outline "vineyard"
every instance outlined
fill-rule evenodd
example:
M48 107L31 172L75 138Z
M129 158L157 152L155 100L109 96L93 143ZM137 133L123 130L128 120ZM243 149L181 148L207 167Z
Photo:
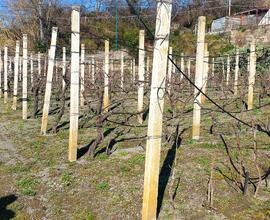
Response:
M122 22L126 29L121 28L121 22L111 36L111 27L116 21L104 12L94 15L88 11L85 5L61 6L52 10L56 15L50 23L47 40L36 40L35 36L41 33L34 25L32 30L25 33L23 28L13 27L11 21L4 23L0 29L0 219L147 219L270 219L270 84L269 63L270 47L257 37L246 40L242 36L244 32L242 28L234 41L226 35L214 35L207 32L208 22L207 13L197 12L194 27L175 30L175 25L185 12L177 10L178 3L169 1L155 1L154 5L139 10L134 1L127 1L124 6L120 4L118 12L128 21ZM25 28L32 25L32 20L26 19ZM24 9L33 9L29 4Z

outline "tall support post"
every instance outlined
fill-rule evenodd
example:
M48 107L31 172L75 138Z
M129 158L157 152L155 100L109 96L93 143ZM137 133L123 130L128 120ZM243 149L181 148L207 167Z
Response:
M235 66L235 72L234 87L234 94L237 95L238 91L238 83L239 67L239 48L237 48L236 51Z
M5 47L4 50L4 103L6 104L8 101L8 47Z
M205 93L206 94L208 79L209 63L208 65L209 59L208 45L209 44L205 43L204 54L204 61L203 78L203 85L202 89L203 93ZM206 96L202 95L201 100L202 103L206 102L205 101L205 97Z
M105 40L105 51L104 68L104 89L103 106L104 112L108 112L109 104L109 41L107 40Z
M44 62L43 69L43 76L46 76L46 71L48 71L47 68L47 58L48 60L47 56L44 56L44 60L43 64ZM50 49L48 52L48 57L50 53Z
M79 106L79 86L80 64L80 53L79 55L80 49L80 6L72 6L71 23L71 71L70 94L70 119L69 142L69 147L68 160L71 162L77 160L77 150L78 128Z
M152 71L151 88L149 111L149 115L147 136L146 151L145 166L144 185L143 200L142 219L145 220L156 219L157 207L158 185L160 161L161 140L162 134L162 126L164 103L164 99L166 83L167 61L169 42L170 24L171 18L172 0L167 1L157 1L157 10L155 40L154 46Z
M33 55L31 52L30 59L30 78L31 86L33 86L33 71L34 73L33 67L34 69L33 64Z
M205 31L206 19L203 15L199 17L198 26L197 40L196 59L195 80L195 84L198 88L202 89L203 83L203 77L204 61ZM194 96L195 96L194 100L193 117L192 138L192 139L197 140L200 138L200 130L201 110L201 99L202 95L199 91L199 90L195 88Z
M212 74L212 77L214 77L215 73L215 58L212 58L212 72L211 70Z
M12 73L12 58L13 57L9 56L9 64L8 71L8 75L11 75Z
M22 86L22 117L25 121L27 118L27 110L28 106L27 99L27 85L28 65L28 61L27 40L27 36L25 33L23 36L23 74L22 81L23 79Z
M57 36L58 27L53 27L52 30L51 43L49 53L49 57L48 64L46 84L45 95L44 99L43 112L42 120L41 131L42 134L46 134L47 128L49 111L50 103L51 92L53 76L54 64L55 59L55 55Z
M145 81L151 82L150 81L150 59L149 54L146 58L146 68Z
M19 60L19 82L23 81L22 80L22 58L20 55Z
M133 70L132 68L132 73L133 83L135 83L136 79L136 62L134 57L132 60Z
M227 87L229 85L230 77L230 57L228 54L227 59L227 69L226 82Z
M3 64L2 55L2 51L0 48L0 99L2 96L2 83L3 69Z
M176 66L174 65L172 65L172 74L175 75L176 71ZM176 63L176 59L173 59L174 63Z
M250 46L250 59L249 57L250 63L250 67L248 82L248 110L254 109L253 108L253 95L255 82L256 66L256 58L257 60L256 53L256 46L255 41L252 41L251 45Z
M64 78L66 75L66 47L63 47L62 50L62 54L63 52L62 57L62 77L63 75L62 83L62 87L63 91L66 85Z
M168 94L172 93L171 92L171 84L172 70L172 62L169 60L172 59L172 47L169 47L169 55L168 55L170 59L168 59Z
M121 88L123 91L124 87L124 54L122 50L121 52Z
M39 51L38 53L38 72L39 78L41 75L41 55Z
M143 112L142 114L143 108L144 90L144 84L145 66L145 52L144 48L145 36L145 32L144 30L140 30L139 33L139 56L138 61L139 59L138 68L138 82L139 80L138 89L138 112L140 112L138 115L138 121L141 125L143 122Z
M55 76L54 74L55 78L55 82L58 82L58 70L59 64L58 66L58 61L56 58L55 63Z
M83 43L81 46L81 62L80 69L81 67L80 72L80 105L83 106L84 106L85 99L84 97L84 93L85 85L84 87L85 79L85 46Z
M13 102L12 109L15 110L17 109L17 99L18 83L18 72L19 62L19 58L20 42L18 41L16 41L15 57L14 62L15 62L14 65L14 81L13 98Z
M92 57L91 65L92 69L91 67L92 77L92 81L94 84L95 80L95 59L96 58Z
M184 53L181 53L181 64L180 62L181 67L181 71L184 72L185 72L185 68L184 59ZM183 74L180 74L180 78L182 81L183 77Z
M187 65L188 76L190 79L191 75L191 58L188 58Z

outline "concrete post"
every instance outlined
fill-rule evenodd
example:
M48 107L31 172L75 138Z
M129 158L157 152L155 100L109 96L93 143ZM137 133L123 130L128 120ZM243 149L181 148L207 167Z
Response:
M122 50L121 52L121 88L123 91L124 87L124 54Z
M230 57L228 54L227 59L227 69L226 82L227 87L229 85L230 77Z
M49 56L48 64L46 85L44 101L43 110L42 123L41 128L41 132L42 134L46 134L47 129L49 110L50 104L51 90L53 77L54 63L55 59L55 55L57 36L58 27L53 27L52 29L52 33L50 49Z
M2 51L0 48L0 99L2 96L2 83L3 69L3 64L2 55Z
M162 126L164 103L164 99L166 83L167 61L169 42L170 25L171 17L171 1L157 1L157 11L155 41L154 46L152 71L151 88L149 111L148 129L147 134L146 153L145 164L144 187L143 199L142 220L149 220L156 219L157 207L158 186L160 162L161 139L162 135Z
M185 68L184 59L184 53L181 53L181 71L184 72L185 72ZM183 74L180 74L180 78L182 81L183 77Z
M80 49L80 6L72 6L71 23L71 71L70 94L70 118L69 141L69 147L68 160L71 162L77 160L77 149L78 129L79 107L79 87L80 65L80 53L79 55Z
M103 108L104 112L108 112L109 104L109 41L107 40L105 40L105 51L104 68L104 91L103 104Z
M27 36L25 33L23 36L23 76L22 81L23 79L22 86L22 117L25 121L27 118L27 112L28 108L27 97L27 89L28 67L27 69L28 64L28 60L27 41Z
M132 59L133 69L132 74L133 78L132 76L133 80L133 83L135 83L136 79L136 63L135 58Z
M235 73L234 86L234 94L237 95L238 91L238 83L239 67L239 48L237 48L236 51L235 69Z
M31 87L33 87L33 71L34 73L33 67L34 69L33 64L33 55L31 52L30 57L30 77Z
M168 59L168 94L172 93L171 92L171 79L172 75L171 77L172 73L172 62L169 60L172 59L172 47L169 47L169 55L168 55L170 59Z
M204 66L204 50L205 34L205 30L206 18L202 15L200 18L199 16L198 27L197 42L196 61L195 80L195 84L198 88L202 89L203 83L202 79ZM194 102L193 117L192 138L192 139L197 140L200 138L200 128L201 108L201 94L195 87L195 95Z
M5 47L4 50L4 103L6 104L8 101L8 47Z
M62 77L63 75L62 84L62 89L64 89L66 85L64 78L66 75L66 47L63 47L62 50L63 55L62 60Z
M248 88L248 110L254 109L253 108L253 94L255 82L256 66L256 58L257 60L256 53L256 45L254 41L253 41L250 46L250 56L249 61L250 59L250 69L248 83L249 81Z
M150 81L150 61L149 54L146 58L146 68L145 81L151 82Z
M19 60L19 82L23 81L22 80L22 58L20 55Z
M204 94L206 94L208 79L209 63L208 65L209 61L209 58L208 45L209 44L205 43L204 54L204 61L203 78L203 85L202 90ZM206 98L204 97L206 96L202 95L201 100L202 105L204 103Z
M47 59L49 59L50 49L49 49L48 53L48 57L46 56L44 56L44 69L43 67L44 71L43 69L43 75L46 76L46 71L48 71L47 68Z
M17 98L18 82L18 72L19 62L19 58L20 42L18 41L16 41L15 57L14 62L15 60L14 69L14 81L13 98L13 102L12 109L15 110L17 109Z
M214 77L215 73L215 58L212 58L212 77Z
M191 58L188 58L187 65L188 76L190 79L191 75Z
M41 74L41 55L39 51L38 53L38 75L40 78Z
M145 65L145 52L144 48L145 34L144 30L140 30L139 35L139 54L138 61L139 59L138 68L138 107L138 112L142 112L143 110L144 89L144 85ZM138 117L138 121L141 125L143 122L143 113L139 113Z
M84 87L85 77L85 46L83 43L81 46L81 62L80 69L81 67L80 74L80 105L83 106L84 106L85 99L84 97L84 93L85 85Z
M91 63L92 69L91 67L92 71L91 69L92 75L92 81L94 84L95 80L95 59L96 58L92 57L92 61Z

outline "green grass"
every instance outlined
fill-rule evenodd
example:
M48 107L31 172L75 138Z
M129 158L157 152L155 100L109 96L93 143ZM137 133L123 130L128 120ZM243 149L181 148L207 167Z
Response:
M20 191L23 195L31 196L35 196L36 194L35 187L37 186L38 182L38 181L30 177L26 177L24 178L23 178L17 181L16 185L17 185Z
M109 188L109 184L106 182L99 182L101 183L97 183L95 188L98 190L108 190Z
M71 173L68 171L64 171L61 175L61 181L65 186L69 186L71 184L72 180Z
M134 165L143 164L141 163L145 160L145 156L143 155L137 155L133 157L128 160L128 162L130 165Z

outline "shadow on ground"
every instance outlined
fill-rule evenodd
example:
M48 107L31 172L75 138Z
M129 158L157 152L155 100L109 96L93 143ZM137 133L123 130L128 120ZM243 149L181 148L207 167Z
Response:
M9 210L8 211L7 206L11 204L17 200L17 196L15 195L10 195L2 197L0 199L0 219L6 220L7 219L11 219L15 217L15 212L11 211L13 210Z

